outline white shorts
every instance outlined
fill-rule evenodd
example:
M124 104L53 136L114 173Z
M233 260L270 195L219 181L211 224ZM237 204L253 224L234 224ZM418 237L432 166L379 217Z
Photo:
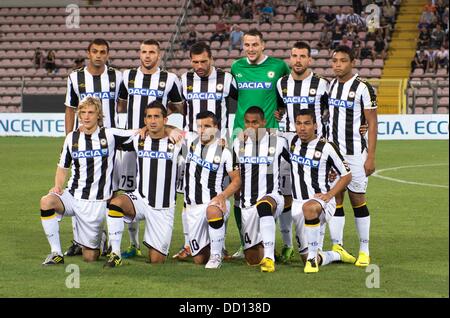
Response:
M344 157L349 165L352 175L352 179L350 183L347 187L348 190L355 193L365 194L367 188L368 182L368 178L365 173L364 164L367 158L367 152L366 150L361 154L350 156L345 155Z
M127 151L121 151L121 162L119 178L119 189L126 191L133 191L137 188L136 179L137 172L136 159L137 157L136 152L132 151L131 152Z
M145 229L143 242L145 246L156 250L165 255L168 255L173 230L174 216L175 208L155 209L149 206L141 196L137 190L132 193L125 193L131 199L136 214L134 219L132 220L124 216L124 222L129 223L136 221L145 220Z
M244 249L248 249L260 243L262 240L259 227L259 216L257 210L256 205L246 208L241 208L241 218L242 222L241 233L244 240ZM282 195L275 193L265 195L274 199L277 205L274 217L277 219L281 214L284 209L284 198Z
M209 204L202 204L200 205L187 205L186 210L182 213L186 213L187 219L188 229L187 229L192 256L196 256L202 249L210 244L210 241L208 227L207 215L206 211ZM224 214L224 223L228 220L230 208L230 204L228 200L226 201L227 209Z
M117 150L116 152L113 170L113 178L112 182L113 188L113 192L115 192L119 190L120 188L120 176L122 168L122 156L121 151Z
M66 188L62 195L51 193L59 197L63 204L64 208L64 216L76 217L76 224L74 228L76 232L78 239L77 243L91 249L100 249L101 238L103 229L103 222L106 216L107 210L107 201L95 201L79 200L74 198Z

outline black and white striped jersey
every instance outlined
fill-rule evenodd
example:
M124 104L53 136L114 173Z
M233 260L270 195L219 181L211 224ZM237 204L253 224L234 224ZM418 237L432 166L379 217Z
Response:
M73 108L77 108L81 100L88 96L96 97L102 101L102 109L104 117L102 126L114 128L118 126L117 107L117 103L119 88L122 81L122 73L119 71L111 67L105 67L104 72L100 75L93 75L88 72L87 67L84 67L71 72L67 80L67 89L65 101L65 105ZM78 117L75 115L74 131L78 128Z
M92 201L102 201L110 199L112 192L112 182L113 168L115 156L115 150L131 137L136 132L112 128L102 128L97 129L92 135L88 135L77 130L69 133L66 137L59 161L58 166L66 169L72 166L72 173L67 186L70 192L76 199Z
M277 89L280 96L281 96L286 107L286 132L296 132L295 119L300 109L310 109L314 110L317 124L317 134L320 136L326 136L326 122L327 118L323 118L324 111L328 109L328 93L329 85L328 80L312 72L309 76L303 80L294 80L291 74L285 76L279 79L277 83Z
M155 100L160 101L166 108L169 101L175 103L182 102L181 91L181 86L178 78L174 73L168 72L159 68L154 74L145 74L138 68L123 71L123 81L120 87L119 98L127 101L127 129L138 129L144 127L144 114L146 106Z
M299 200L305 200L313 198L315 193L327 193L331 189L328 177L331 167L341 176L351 173L349 167L340 153L336 146L322 138L318 137L307 143L302 143L298 135L293 135L288 139L289 147L289 153L291 165L291 172L292 194L294 199Z
M227 98L231 97L236 100L238 95L235 80L231 74L222 70L213 67L211 73L208 77L200 77L193 71L188 71L181 76L182 90L185 101L186 99L185 124L185 131L197 131L196 116L199 112L208 110L216 115L219 123L219 130L221 130L221 136L225 135L228 128L228 105Z
M166 137L159 139L153 139L148 136L144 140L139 136L135 136L130 143L124 145L122 149L127 151L134 150L137 154L137 190L149 206L155 209L162 209L175 207L177 165L178 159L182 148L180 144L174 144Z
M235 139L233 145L233 161L239 165L241 180L241 187L240 191L241 207L246 208L253 206L259 200L266 195L272 193L279 193L279 183L280 165L281 157L284 156L288 161L287 142L285 138L277 135L266 132L260 140L254 140L250 137L243 141L238 138Z
M338 146L342 155L353 155L362 153L367 146L365 138L361 135L359 131L361 124L365 123L364 109L377 109L376 93L370 84L363 80L356 74L351 79L344 83L340 83L336 78L330 83L329 98L330 127L328 139Z
M217 140L209 145L203 145L197 135L192 133L192 137L187 140L187 151L185 159L185 178L184 182L185 186L185 203L189 205L196 205L209 203L216 196L224 190L224 177L233 170L233 160L231 152L225 147L219 144Z

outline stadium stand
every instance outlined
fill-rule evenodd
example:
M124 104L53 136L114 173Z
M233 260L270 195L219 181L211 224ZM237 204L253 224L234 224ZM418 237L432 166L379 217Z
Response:
M225 13L220 4L206 13L191 5L185 13L185 0L96 0L92 6L80 6L80 28L66 28L67 11L65 7L0 7L1 48L0 53L0 111L17 112L21 111L22 94L61 95L65 93L66 77L73 67L76 59L85 56L85 50L90 40L100 36L110 42L110 65L122 69L139 65L138 48L141 41L150 37L161 42L165 67L179 75L190 68L188 50L184 49L182 43L188 32L190 25L195 25L198 40L209 40L215 29L215 25ZM391 22L382 21L379 33L383 35L387 49L387 59L369 57L355 60L359 75L370 79L376 89L381 88L379 100L380 105L392 103L389 94L395 94L395 104L403 95L409 113L422 111L448 112L448 83L444 83L449 69L440 67L434 73L426 72L420 68L410 71L409 64L413 59L410 52L416 48L407 47L410 51L407 60L402 47L408 41L404 32L415 37L418 33L417 22L411 22L412 16L418 22L425 0L403 0L401 6L395 6L395 15ZM263 31L266 41L266 54L288 60L291 46L298 40L308 40L312 47L316 48L329 12L336 12L345 17L350 15L351 5L323 5L313 8L318 15L300 21L298 13L305 9L295 1L279 0L275 6L277 12L270 23L259 23L258 8L251 8L253 19L248 19L239 15L243 8L236 8L226 11L226 21L229 25L238 24L243 31L255 27ZM229 43L227 38L221 45L218 41L211 42L216 66L229 70L232 61L240 56L239 50L228 51ZM330 67L330 48L314 49L314 60L313 71L330 78L334 75ZM56 52L56 71L48 74L44 67L36 67L34 57L36 48L41 48L44 57L50 49ZM365 25L357 25L348 35L354 40L355 34L373 52L374 38ZM397 70L395 59L399 56L409 73L389 75L392 70ZM439 9L441 19L445 19L445 11L448 20L448 6ZM390 78L405 78L401 85L403 92L398 89L399 84ZM362 11L360 18L364 24L366 14ZM448 35L448 22L443 31Z

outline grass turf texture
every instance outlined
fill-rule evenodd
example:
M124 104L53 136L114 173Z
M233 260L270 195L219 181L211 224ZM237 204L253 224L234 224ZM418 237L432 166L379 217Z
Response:
M52 187L56 165L63 140L59 138L37 138L3 137L0 141L1 210L2 218L0 225L0 297L283 297L448 297L449 254L448 189L399 183L374 177L370 178L368 194L368 206L372 216L371 243L372 264L378 265L380 270L380 288L366 288L369 273L364 269L346 264L332 264L322 268L317 275L305 275L297 252L295 261L290 265L277 264L275 274L260 273L260 268L247 266L244 261L235 260L224 263L220 270L207 270L191 262L174 262L171 257L183 243L181 216L182 198L178 197L175 222L169 258L165 265L149 265L144 257L125 260L122 267L114 269L103 269L104 258L93 264L84 263L80 257L66 257L64 266L42 267L41 263L49 252L49 247L40 222L39 199ZM448 185L448 141L380 141L378 145L377 169L409 165L445 164L440 166L401 169L382 172L381 175L407 181ZM347 198L345 203L346 223L344 239L345 247L353 254L357 255L358 243L353 214ZM233 215L230 216L226 241L227 249L232 253L239 247L239 241ZM80 269L80 288L67 288L65 282L70 273L65 271L67 264L78 264ZM63 250L69 246L71 238L71 222L68 218L59 223ZM122 248L128 247L128 233L124 233ZM282 241L277 229L277 249L281 251ZM327 230L324 249L331 248ZM141 239L143 234L143 223L141 222ZM144 246L143 253L148 254Z

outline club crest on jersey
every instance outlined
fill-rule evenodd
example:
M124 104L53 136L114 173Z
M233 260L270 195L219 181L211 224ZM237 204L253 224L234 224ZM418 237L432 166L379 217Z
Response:
M275 76L275 72L271 71L270 70L267 74L267 75L269 78L273 78Z
M192 161L201 166L211 171L217 171L219 167L219 165L218 164L209 162L205 160L191 152L187 154L187 161ZM219 158L219 163L220 161L220 156Z
M164 88L166 85L166 83L161 81L159 84L159 87Z
M171 150L175 149L174 148L174 145L171 143L168 144L168 149Z
M273 163L274 159L273 157L267 157L263 156L259 157L245 156L241 157L239 157L239 160L240 164L252 164L269 165Z
M220 163L221 159L221 157L219 156L215 156L213 161L215 162L213 163Z
M115 82L111 82L110 84L110 88L114 89L116 85L115 86Z
M319 165L319 161L317 160L312 159L308 158L292 153L291 152L290 157L291 161L293 161L301 165L310 166L308 167L317 168Z
M172 160L173 156L173 153L155 151L151 150L139 150L137 154L138 157L143 158L155 159L168 160Z
M94 150L75 151L73 151L72 156L74 159L89 158L99 157L103 157L108 155L108 149L92 149Z
M268 152L271 156L272 155L275 153L275 148L274 147L270 147L268 150Z
M222 91L223 89L223 84L217 84L216 88L218 92L219 91Z
M351 91L348 95L349 98L354 98L355 96L355 92Z
M319 160L322 154L323 153L319 151L315 151L314 154L314 155L313 159L318 160Z
M107 144L107 140L103 138L101 140L100 138L100 143L102 146L106 146Z
M311 88L309 92L310 95L315 95L316 94L316 90L313 88Z

